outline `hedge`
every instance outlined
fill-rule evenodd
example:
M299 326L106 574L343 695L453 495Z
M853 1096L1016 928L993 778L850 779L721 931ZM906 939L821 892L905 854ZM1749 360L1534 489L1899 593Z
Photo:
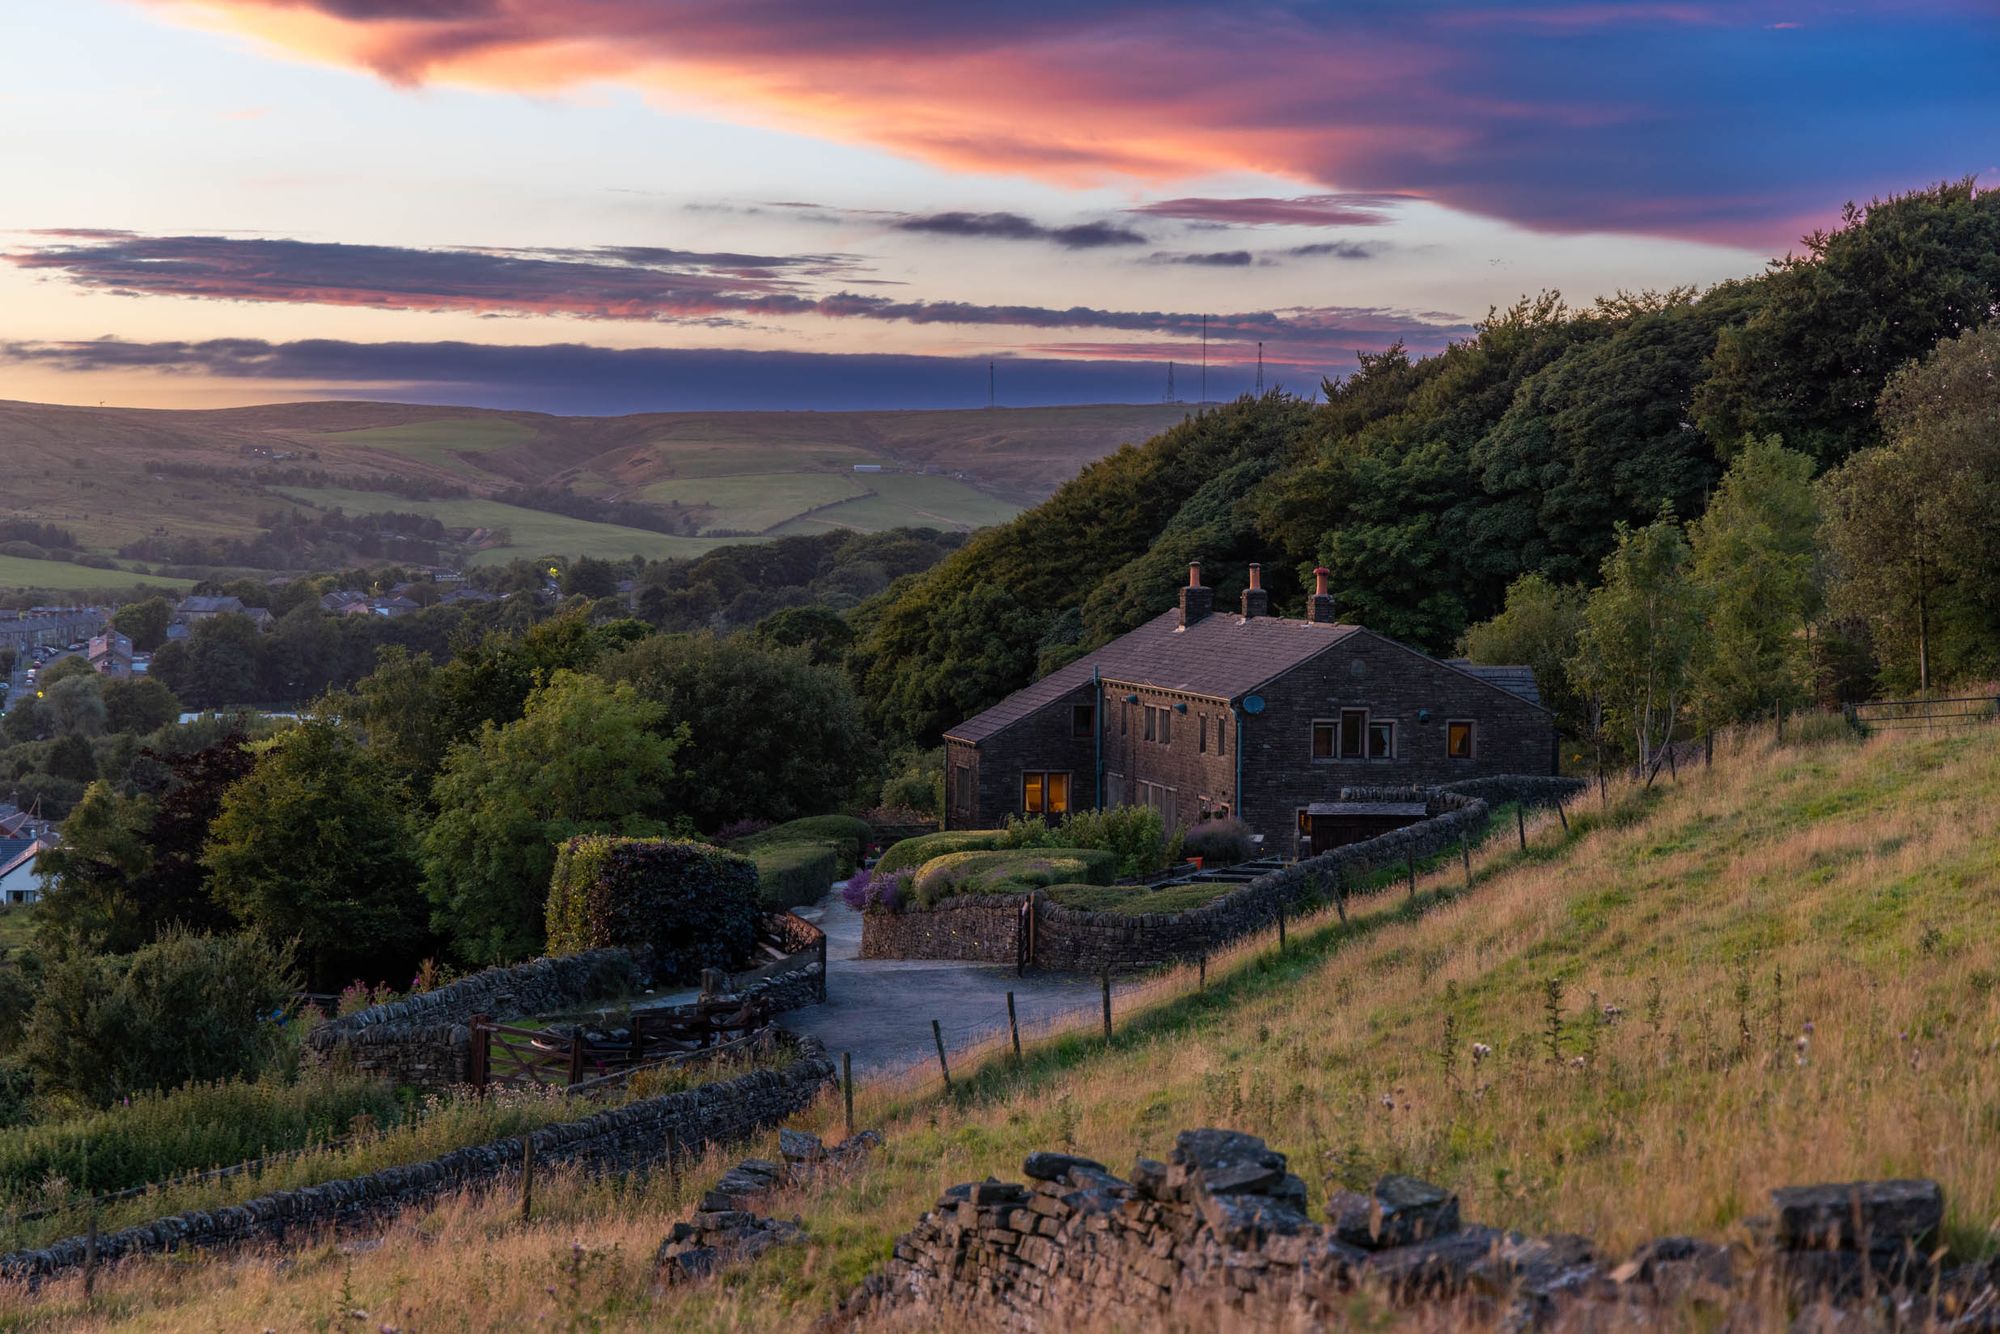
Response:
M771 827L739 841L734 846L744 852L753 854L761 849L788 845L823 844L834 847L839 855L838 876L843 877L857 869L874 835L873 826L857 817L833 814L801 818Z
M656 981L693 982L707 966L730 970L741 967L752 954L759 914L757 866L748 858L698 841L590 836L571 838L559 851L547 902L548 950L553 956L602 947L651 948Z
M748 848L747 853L757 868L759 901L768 909L787 909L817 902L831 891L834 881L838 878L839 850L830 844L792 843L773 846Z
M938 832L902 840L887 849L874 868L879 876L918 868L934 858L951 853L998 848L1008 836L1006 830L966 830Z
M972 850L931 858L917 874L910 897L917 906L928 907L956 895L1020 895L1038 887L1077 882L1107 885L1114 879L1118 862L1116 853L1098 849L1037 848L1033 849Z

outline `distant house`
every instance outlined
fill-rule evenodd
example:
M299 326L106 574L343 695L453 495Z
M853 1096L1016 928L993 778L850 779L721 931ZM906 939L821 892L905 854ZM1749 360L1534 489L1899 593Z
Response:
M467 587L453 589L443 594L439 600L439 605L444 606L496 602L501 600L499 596L488 591Z
M176 617L184 622L191 623L221 615L246 613L246 606L239 598L232 596L203 596L191 595L184 598L175 610Z
M107 628L104 632L92 638L88 643L87 660L100 675L121 679L133 675L135 658L132 640L124 634Z
M368 605L370 611L377 616L392 618L403 616L421 609L421 605L409 597L392 593L388 595L371 599Z
M946 732L947 828L991 828L1012 816L1058 817L1072 811L1129 805L1153 807L1171 829L1210 816L1235 815L1275 854L1330 847L1415 817L1343 799L1345 788L1436 784L1502 774L1551 774L1556 763L1556 729L1526 668L1492 668L1444 662L1337 616L1324 569L1300 619L1273 616L1255 564L1238 614L1212 614L1213 590L1202 585L1197 562L1173 610L1056 671Z
M338 590L322 595L319 601L321 608L328 613L336 615L364 615L369 613L368 595L350 590Z
M0 904L19 905L36 903L41 895L41 883L37 871L39 855L50 845L38 837L0 838Z

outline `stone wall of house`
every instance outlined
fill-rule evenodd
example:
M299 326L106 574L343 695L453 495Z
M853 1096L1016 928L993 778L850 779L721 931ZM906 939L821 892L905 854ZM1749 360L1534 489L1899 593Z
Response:
M1767 1282L1767 1291L1816 1313L1861 1312L1911 1328L1972 1328L1972 1323L1932 1320L1991 1309L1997 1274L1986 1264L1940 1267L1928 1249L1943 1216L1942 1191L1930 1181L1860 1182L1773 1191L1770 1235L1753 1274L1750 1252L1686 1237L1659 1239L1616 1263L1582 1236L1528 1236L1462 1221L1456 1195L1410 1177L1384 1176L1369 1195L1340 1191L1327 1200L1323 1224L1308 1217L1305 1184L1262 1140L1237 1132L1205 1128L1181 1133L1168 1163L1139 1158L1129 1181L1070 1153L1034 1153L1024 1163L1025 1186L989 1180L952 1187L824 1324L832 1329L957 1327L1063 1331L1080 1328L1312 1329L1387 1324L1397 1308L1436 1303L1428 1328L1658 1328L1721 1325ZM1848 1328L1802 1316L1798 1328Z
M1194 824L1203 811L1225 806L1234 809L1236 780L1232 716L1227 702L1187 693L1105 679L1105 730L1106 805L1151 805L1165 813L1166 802L1158 796L1146 801L1137 785L1141 781L1172 791L1170 829ZM1167 741L1145 739L1144 719L1147 707L1166 711L1171 719Z
M328 1021L313 1031L308 1040L309 1057L420 1088L439 1088L466 1081L470 1068L470 1018L482 1014L501 1021L575 1008L637 992L647 980L640 963L623 949L602 949L484 970L443 987Z
M591 1174L624 1174L647 1169L664 1155L670 1131L683 1153L742 1139L782 1122L810 1105L834 1080L834 1066L818 1043L806 1038L793 1047L794 1059L780 1069L756 1071L693 1089L639 1101L532 1132L535 1162L541 1166L572 1166ZM523 1144L519 1136L454 1151L431 1160L254 1199L239 1205L180 1214L104 1235L97 1242L99 1262L178 1249L279 1241L429 1203L449 1192L497 1184L519 1175ZM87 1239L76 1236L42 1248L0 1256L0 1279L35 1281L82 1265Z

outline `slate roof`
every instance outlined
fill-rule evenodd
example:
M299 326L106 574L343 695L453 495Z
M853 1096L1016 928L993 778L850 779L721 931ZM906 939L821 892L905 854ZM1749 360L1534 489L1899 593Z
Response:
M1104 678L1232 702L1358 632L1359 626L1319 623L1268 616L1245 620L1230 614L1210 614L1185 631L1179 627L1179 609L1165 613L1082 658L1063 667L944 733L948 738L975 743L985 740L1090 681L1095 666Z
M28 837L0 838L0 875L13 870L20 861L40 851L44 846L39 839Z
M1445 660L1445 665L1480 678L1536 705L1546 707L1543 703L1532 669L1524 665L1495 665L1475 664L1465 659Z
M176 610L183 615L242 613L245 609L241 599L232 596L191 595L184 598Z

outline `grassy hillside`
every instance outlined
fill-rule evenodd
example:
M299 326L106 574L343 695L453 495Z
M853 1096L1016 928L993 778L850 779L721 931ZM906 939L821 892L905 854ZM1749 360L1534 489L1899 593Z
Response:
M1179 1128L1219 1123L1260 1133L1289 1155L1315 1195L1401 1169L1458 1189L1469 1216L1507 1227L1584 1231L1614 1250L1669 1231L1733 1237L1772 1185L1893 1175L1937 1176L1948 1195L1947 1240L1962 1253L1987 1251L2000 1205L2000 924L1990 908L2000 887L2000 749L1989 725L1955 735L1773 747L1767 734L1721 748L1715 768L1647 792L1616 792L1606 814L1580 802L1569 833L1537 819L1525 855L1503 836L1478 855L1469 893L1452 865L1427 879L1416 899L1355 900L1353 920L1295 923L1285 957L1260 940L1211 965L1205 993L1183 974L1164 978L1124 1014L1108 1050L1087 1016L1080 1032L1034 1045L1025 1064L960 1056L956 1094L943 1097L929 1075L861 1093L860 1119L887 1130L888 1149L860 1176L774 1203L772 1214L801 1213L814 1240L692 1293L648 1294L652 1249L703 1178L690 1171L678 1205L668 1182L537 1185L537 1222L512 1222L512 1201L461 1201L400 1222L380 1248L313 1250L278 1268L268 1260L148 1263L99 1282L100 1321L109 1328L328 1327L356 1309L373 1327L804 1328L879 1259L943 1186L993 1173L1013 1178L1026 1151L1070 1145L1124 1171L1137 1151L1159 1155ZM59 1328L80 1314L77 1282L53 1285L27 1319ZM816 1124L831 1130L839 1113L829 1102Z
M44 560L0 555L0 588L37 588L69 592L103 589L126 589L138 585L181 590L193 587L191 580L117 570L107 570L64 561Z
M515 486L566 488L603 500L709 503L706 528L761 532L797 521L796 531L819 531L830 524L872 530L911 522L963 530L1006 519L1121 444L1147 439L1186 413L1168 404L953 412L671 413L588 419L422 405L322 402L210 411L155 411L0 402L0 463L9 478L0 518L27 518L68 528L85 549L105 553L146 536L249 538L286 499L268 489L311 470L338 487L347 480L394 478L466 488L476 500ZM626 555L661 550L656 544L633 545L626 531L570 518L554 527L560 554ZM390 492L375 491L346 508L355 513L414 508ZM856 475L855 464L879 465L883 474ZM835 515L824 508L846 499L855 504ZM693 544L674 547L677 556L707 549Z

